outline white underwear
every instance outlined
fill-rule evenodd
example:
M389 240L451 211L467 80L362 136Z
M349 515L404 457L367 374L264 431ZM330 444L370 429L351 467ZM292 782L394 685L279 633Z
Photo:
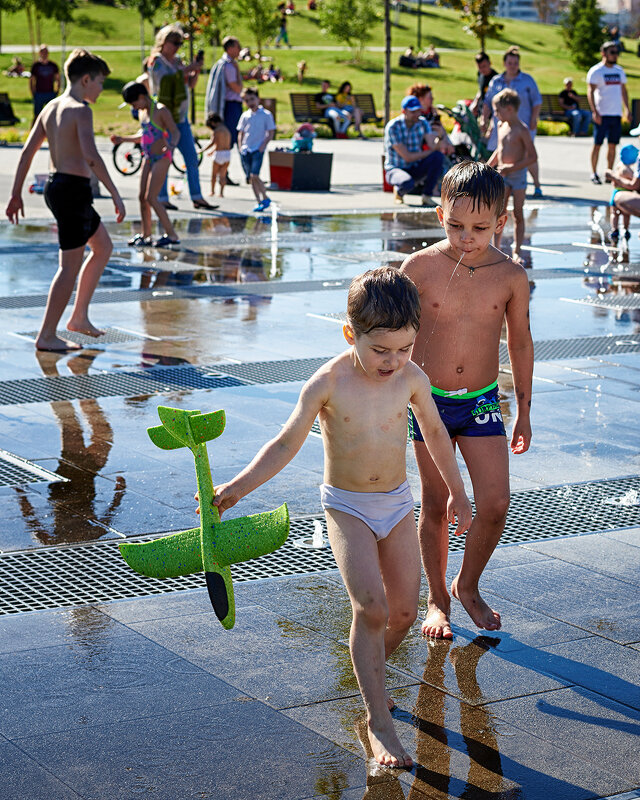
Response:
M414 503L410 487L406 479L399 487L389 492L353 492L341 489L325 484L320 484L321 502L324 509L331 508L351 515L363 521L371 530L378 541L387 537L396 525L408 514L413 511Z
M224 164L230 162L230 150L216 150L214 154L214 162L217 164Z

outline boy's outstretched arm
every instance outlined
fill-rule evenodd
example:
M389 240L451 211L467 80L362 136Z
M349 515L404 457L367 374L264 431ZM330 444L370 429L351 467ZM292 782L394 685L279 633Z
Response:
M471 507L457 463L454 449L447 431L443 424L431 394L431 388L428 378L417 366L413 365L417 373L416 388L410 402L430 455L439 471L449 490L450 494L447 506L447 517L450 523L457 522L455 534L458 535L469 529L472 517Z
M120 195L108 172L106 167L96 147L93 130L92 113L89 107L78 110L77 132L82 156L99 181L103 184L112 197L115 208L117 222L123 221L126 213L124 204Z
M530 328L529 303L530 290L526 272L522 269L515 277L512 296L507 305L506 312L507 334L507 343L512 372L517 409L510 445L512 452L517 455L526 452L529 448L532 434L530 420L534 351Z
M326 402L328 379L316 373L304 386L294 410L280 433L260 449L250 464L228 483L215 487L214 505L216 505L221 515L245 496L280 472L293 458L301 448L319 411Z
M6 209L6 215L13 224L18 223L20 212L24 218L24 209L21 195L22 193L23 185L35 154L40 148L46 137L45 130L40 115L34 125L22 150L15 176L10 199Z

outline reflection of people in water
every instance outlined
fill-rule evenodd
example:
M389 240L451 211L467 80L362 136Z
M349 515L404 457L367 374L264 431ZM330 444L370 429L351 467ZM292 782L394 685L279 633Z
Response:
M103 513L99 514L97 510L96 478L108 461L113 442L113 432L105 415L95 399L82 399L77 401L81 414L77 413L74 401L52 401L51 407L61 431L61 451L56 473L69 481L51 483L47 492L52 513L45 515L33 508L26 492L16 489L21 510L28 526L39 541L48 546L72 541L89 541L100 539L105 533L123 499L126 482L123 476L116 476L111 501ZM86 374L98 353L83 350L81 354L68 358L67 365L74 375ZM45 376L59 376L57 364L63 354L36 350L36 357ZM69 525L69 518L81 516L88 520L86 525ZM86 425L90 431L90 444L85 444L84 435Z

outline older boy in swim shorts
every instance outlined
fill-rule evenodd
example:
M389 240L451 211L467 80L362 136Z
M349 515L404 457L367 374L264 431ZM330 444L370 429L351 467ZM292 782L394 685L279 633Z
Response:
M103 333L91 323L88 316L89 303L112 251L111 239L93 206L90 179L92 171L112 195L118 223L124 219L126 209L95 145L90 104L95 102L102 91L104 80L111 70L104 60L86 50L76 49L71 53L64 66L68 89L63 94L46 105L36 120L22 151L6 213L11 222L17 223L24 211L21 193L31 162L44 140L48 139L52 170L45 188L45 201L57 220L60 250L59 266L50 288L44 317L36 341L37 349L59 351L77 349L78 345L57 336L57 325L68 303L78 277L78 285L74 305L66 329L97 337ZM91 250L83 262L86 244Z
M438 216L447 238L408 257L400 269L417 285L423 311L411 359L431 376L434 399L454 445L458 446L466 463L473 487L476 513L467 536L462 565L450 588L479 628L493 631L501 627L500 615L487 604L479 593L479 579L502 534L509 504L508 451L498 398L499 343L504 319L507 326L507 338L517 409L510 444L513 453L525 453L531 441L530 411L533 358L533 348L529 325L529 286L526 271L490 244L494 235L501 232L505 224L503 179L492 167L469 161L456 165L444 176ZM411 431L422 484L422 501L418 530L424 568L429 584L428 610L422 626L424 636L452 639L450 616L451 597L445 579L448 553L447 490L418 429L422 427L419 418Z
M325 453L324 480L321 492L331 546L351 600L353 615L350 638L352 662L367 712L368 735L375 758L383 765L409 767L413 762L402 746L394 729L384 686L385 659L397 648L416 618L420 576L419 558L411 493L406 481L406 440L407 406L410 402L444 484L449 487L448 520L456 518L458 533L466 529L472 516L450 441L433 402L426 374L408 359L419 326L420 304L415 285L397 270L386 266L354 278L349 289L347 322L343 331L350 348L321 367L303 387L298 403L282 431L259 451L255 459L230 482L216 488L215 503L221 513L283 469L300 449L315 419L319 417Z
M498 93L492 100L495 115L498 120L498 141L496 149L487 163L495 168L503 178L505 186L505 209L511 195L513 199L514 239L512 251L513 260L522 264L521 251L525 230L525 223L523 209L526 194L527 170L538 159L529 129L518 117L518 110L520 106L520 99L516 91L507 88ZM501 240L502 230L495 233L494 244L499 249Z

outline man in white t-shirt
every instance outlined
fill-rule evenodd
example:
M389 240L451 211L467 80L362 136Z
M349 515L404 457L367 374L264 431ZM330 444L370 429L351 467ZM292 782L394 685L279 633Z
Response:
M594 144L591 152L592 182L596 184L602 184L597 172L597 166L600 148L606 138L608 143L607 164L609 171L613 168L617 145L620 139L622 118L629 119L628 96L626 86L627 79L624 70L617 64L618 48L615 42L607 41L601 47L602 60L591 68L587 75L587 96L594 124Z

